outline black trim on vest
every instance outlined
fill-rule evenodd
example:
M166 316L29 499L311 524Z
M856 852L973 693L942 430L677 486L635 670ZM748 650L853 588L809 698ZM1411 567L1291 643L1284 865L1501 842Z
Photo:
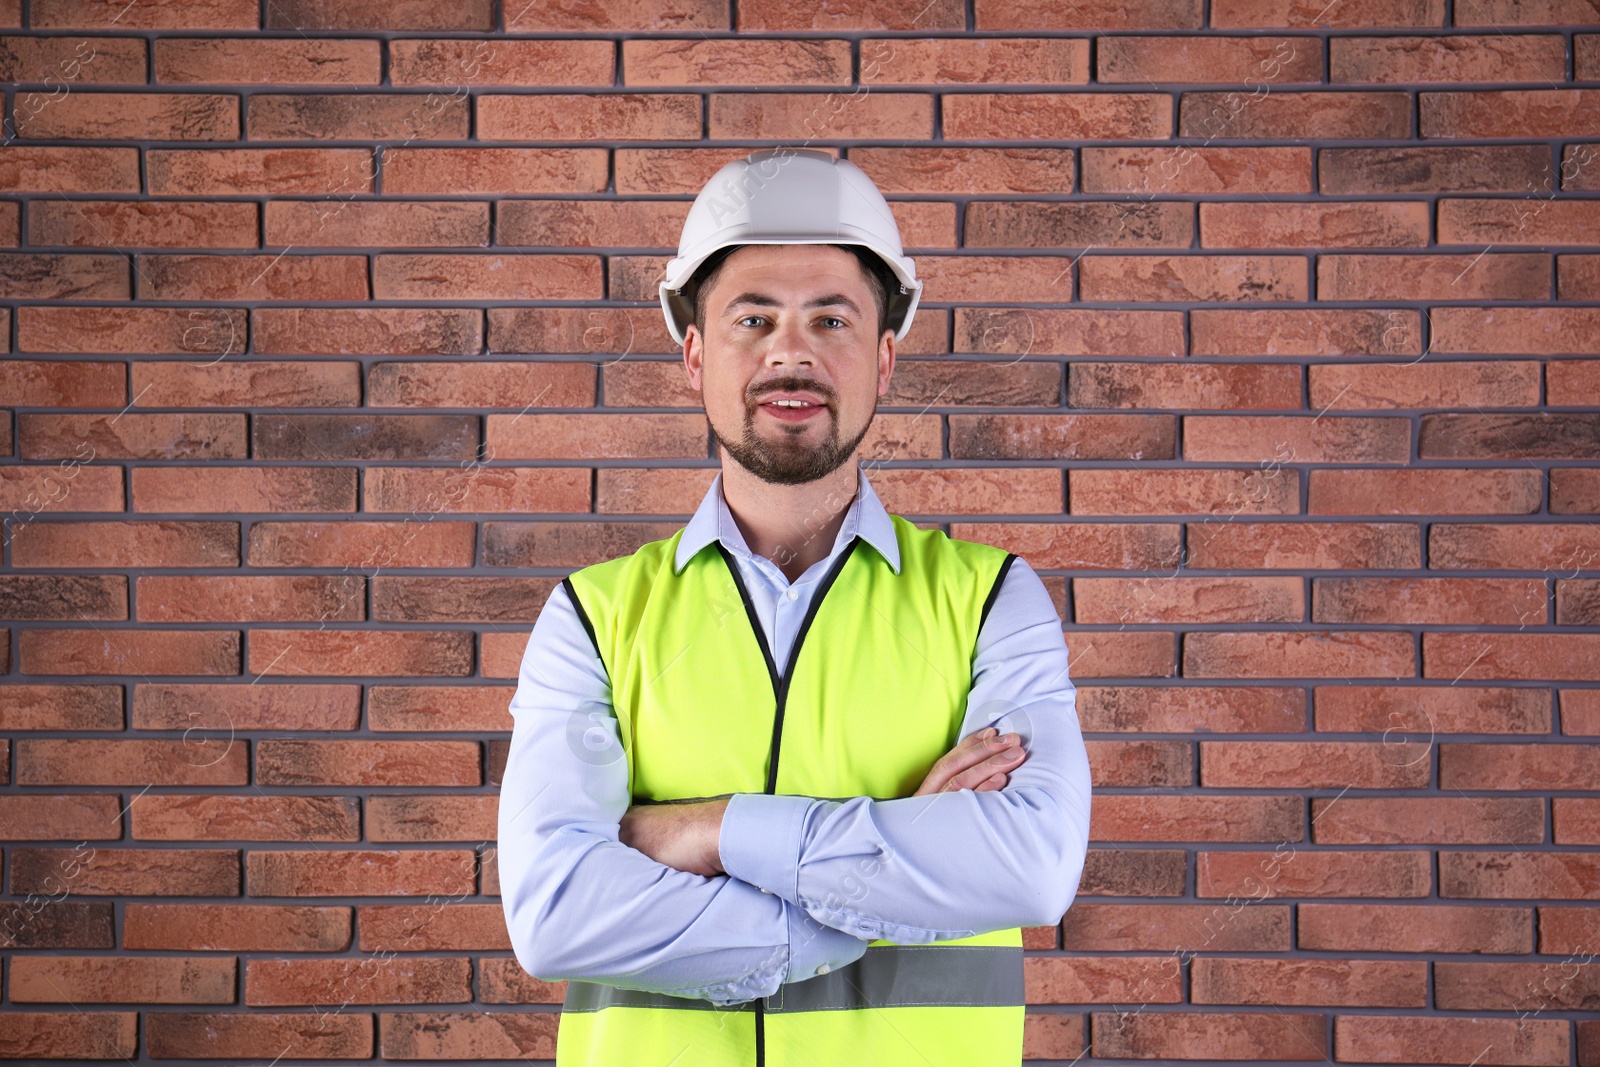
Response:
M792 646L786 670L780 679L775 661L751 597L732 554L719 539L715 543L735 583L767 666L775 697L775 714L769 759L769 768L764 793L775 793L781 746L782 725L788 690L802 645L813 620L824 598L862 539L858 533L824 576L811 599ZM763 998L754 1001L755 1019L756 1067L765 1067L764 1026L764 1011Z
M609 668L605 663L593 625L579 598L569 577L562 579L560 584L565 590L578 616L596 651L597 656L600 660L609 680Z
M980 633L990 611L998 596L1002 584L1012 564L1017 558L1016 554L1008 552L1003 560L993 584L981 609L979 626L978 630Z

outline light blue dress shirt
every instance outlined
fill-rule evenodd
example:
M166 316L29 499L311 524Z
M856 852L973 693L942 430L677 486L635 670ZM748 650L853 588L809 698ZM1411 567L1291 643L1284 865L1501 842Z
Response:
M708 878L670 868L619 842L619 821L632 802L605 669L563 586L555 587L531 630L510 710L515 721L500 795L498 857L503 906L515 955L524 970L545 980L578 979L705 1000L724 1006L774 994L782 983L804 980L859 959L872 938L920 944L1013 927L1057 924L1077 894L1089 838L1090 778L1059 615L1038 575L1020 558L1013 561L978 638L961 738L990 727L1021 734L1029 755L1000 791L965 790L886 800L733 793L718 839L726 874ZM900 571L898 544L890 517L858 466L858 488L829 554L791 583L774 562L751 552L722 495L720 471L683 533L676 565L719 540L734 556L779 669L783 668L818 583L857 535Z

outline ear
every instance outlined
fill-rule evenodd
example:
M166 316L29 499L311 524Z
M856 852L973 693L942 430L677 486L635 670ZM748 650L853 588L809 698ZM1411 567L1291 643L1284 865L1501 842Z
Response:
M878 395L882 396L887 394L889 387L895 360L895 332L887 328L881 337L878 352L878 376L879 380Z
M703 392L702 376L703 370L703 339L697 327L691 323L684 330L683 357L691 388L698 392Z

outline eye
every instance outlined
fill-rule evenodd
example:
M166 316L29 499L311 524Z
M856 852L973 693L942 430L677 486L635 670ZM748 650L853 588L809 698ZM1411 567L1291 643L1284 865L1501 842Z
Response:
M844 328L848 326L844 319L834 316L828 316L820 321L829 322L834 322L839 324L837 328Z
M739 324L743 324L752 320L760 320L764 318L764 316L756 315L746 315L735 321Z

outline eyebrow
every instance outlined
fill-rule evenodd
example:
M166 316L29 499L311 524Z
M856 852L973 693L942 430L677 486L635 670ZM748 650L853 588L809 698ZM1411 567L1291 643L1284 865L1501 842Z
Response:
M848 309L858 316L863 313L849 297L841 293L831 293L812 299L801 306L805 310L823 307L840 306ZM780 302L768 295L752 291L741 294L726 305L724 314L741 304L763 307L781 307Z

